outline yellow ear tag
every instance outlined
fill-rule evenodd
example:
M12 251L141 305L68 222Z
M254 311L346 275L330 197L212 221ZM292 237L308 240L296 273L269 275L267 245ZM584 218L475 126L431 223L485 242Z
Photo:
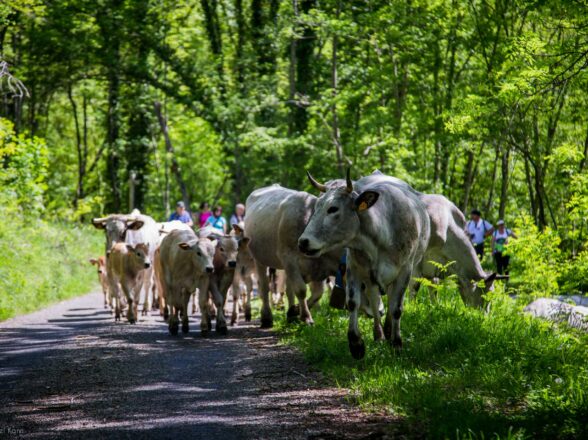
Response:
M358 208L359 213L360 212L366 210L368 207L367 203L364 201L362 202L361 202Z

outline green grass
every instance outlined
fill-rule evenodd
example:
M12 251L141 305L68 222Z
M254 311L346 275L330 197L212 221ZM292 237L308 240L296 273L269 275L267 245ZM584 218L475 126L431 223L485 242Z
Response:
M276 321L284 339L299 348L310 362L318 367L341 386L350 388L356 401L364 408L378 410L386 409L405 418L411 426L416 426L429 438L588 438L588 335L522 315L519 306L503 294L494 293L492 311L488 314L464 307L456 291L451 288L443 288L438 301L421 294L414 300L408 300L402 320L404 348L398 355L385 343L375 343L372 339L372 320L361 318L361 327L367 346L367 356L361 361L353 360L346 345L347 313L332 309L323 301L320 311L314 311L315 327L286 325L282 317Z
M103 254L103 235L88 227L69 223L49 223L35 219L22 220L5 216L0 225L0 321L21 314L27 313L68 298L86 293L97 286L96 270L88 263L88 259Z

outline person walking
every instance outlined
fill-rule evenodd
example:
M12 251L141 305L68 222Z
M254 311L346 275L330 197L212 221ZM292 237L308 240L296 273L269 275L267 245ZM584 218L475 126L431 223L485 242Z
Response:
M506 228L504 220L500 219L497 223L497 227L492 234L492 250L496 265L497 273L501 275L508 275L509 273L508 268L510 260L510 256L504 254L505 246L508 242L509 237L517 238L515 234L510 229Z
M475 250L480 260L482 260L484 256L484 244L485 238L491 235L493 231L493 226L487 221L481 218L481 212L475 208L470 214L470 220L466 226L466 231L470 237Z
M208 218L213 214L210 210L209 205L207 202L202 202L200 205L200 211L198 219L200 229L204 227Z
M226 234L227 225L224 217L222 217L222 209L220 206L216 206L213 211L211 216L205 221L205 226L210 226L218 230L224 234Z
M231 217L229 222L231 227L231 229L234 225L244 221L245 211L245 207L243 204L239 203L235 206L235 210Z
M171 214L168 221L172 221L176 220L186 224L191 227L193 226L193 222L190 215L186 210L185 205L183 201L178 201L176 205L176 211Z

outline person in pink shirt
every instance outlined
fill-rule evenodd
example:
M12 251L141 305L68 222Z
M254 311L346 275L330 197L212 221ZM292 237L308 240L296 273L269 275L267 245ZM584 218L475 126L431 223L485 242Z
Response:
M200 228L204 227L205 224L208 219L212 214L210 210L209 205L207 202L202 202L200 206L200 212L198 222L199 222L199 226Z

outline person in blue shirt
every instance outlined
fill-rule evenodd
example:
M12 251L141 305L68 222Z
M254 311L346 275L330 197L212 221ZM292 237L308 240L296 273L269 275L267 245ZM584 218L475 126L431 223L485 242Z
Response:
M176 220L186 224L191 227L193 226L193 222L190 215L186 210L185 205L183 201L178 201L176 205L176 211L170 215L169 220L170 221Z
M216 206L213 211L212 215L206 220L205 226L210 226L218 230L224 234L226 234L226 220L222 216L222 209L220 206Z

